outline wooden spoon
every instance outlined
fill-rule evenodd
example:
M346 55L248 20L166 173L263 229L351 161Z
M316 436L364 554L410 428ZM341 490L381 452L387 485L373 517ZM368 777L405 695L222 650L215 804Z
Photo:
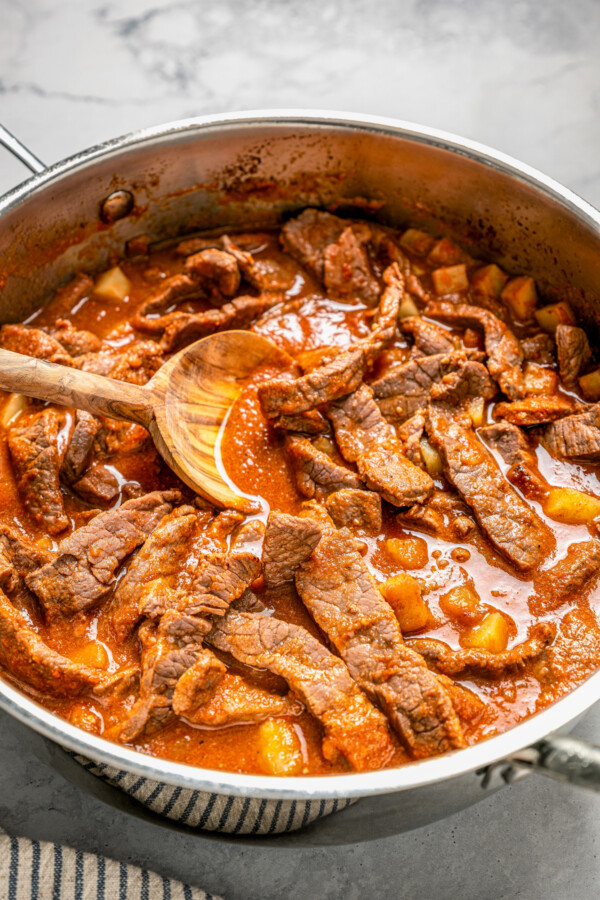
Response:
M250 498L241 496L226 474L219 455L220 433L230 408L239 395L245 380L261 366L289 369L292 359L267 338L253 332L237 330L213 334L192 344L171 357L144 387L0 349L0 389L16 392L59 405L86 410L91 413L137 423L148 429L160 454L176 474L195 491L216 505L251 512L258 507Z

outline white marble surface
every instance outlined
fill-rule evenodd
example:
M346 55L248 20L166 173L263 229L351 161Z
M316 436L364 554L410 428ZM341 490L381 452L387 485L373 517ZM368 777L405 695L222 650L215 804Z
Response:
M600 206L600 69L597 52L600 35L600 3L590 0L503 0L178 0L129 0L125 3L84 0L0 0L0 120L49 163L92 144L137 128L192 115L261 107L320 107L394 116L454 131L504 150L556 177L590 201ZM600 798L532 777L447 821L396 838L344 848L309 851L248 849L165 832L156 825L141 824L79 793L20 744L20 730L3 714L0 718L0 824L19 833L59 840L146 865L225 894L231 900L388 897L481 900L519 897L584 900L597 896L600 877ZM0 153L0 192L22 179L23 169ZM580 735L600 742L600 711L598 707L579 727Z

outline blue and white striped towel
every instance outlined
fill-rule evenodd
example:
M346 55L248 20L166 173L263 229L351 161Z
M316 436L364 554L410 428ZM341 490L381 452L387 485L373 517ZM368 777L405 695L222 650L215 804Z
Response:
M185 900L222 900L200 889L159 875L153 872L97 855L82 852L53 843L11 837L0 829L0 899L5 900L114 900Z

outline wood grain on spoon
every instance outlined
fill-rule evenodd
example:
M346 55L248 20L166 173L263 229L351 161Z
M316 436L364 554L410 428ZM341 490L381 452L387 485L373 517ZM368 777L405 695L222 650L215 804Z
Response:
M171 357L145 386L139 386L0 349L0 389L16 392L59 405L83 409L91 413L137 423L148 429L160 454L177 475L196 492L217 505L248 511L255 506L249 498L241 496L225 478L216 459L218 437L225 418L247 379L260 367L288 368L292 362L290 357L267 338L248 331L231 331L214 334L198 341Z

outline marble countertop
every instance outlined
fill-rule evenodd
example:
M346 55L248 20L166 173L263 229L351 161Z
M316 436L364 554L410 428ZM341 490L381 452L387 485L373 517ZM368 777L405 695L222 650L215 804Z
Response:
M0 120L48 164L95 143L138 128L195 115L265 107L309 107L388 115L452 131L499 148L557 178L591 202L600 205L600 69L596 52L600 30L600 4L594 1L526 0L342 0L127 0L2 0L0 36ZM596 896L600 875L600 798L533 775L450 819L394 838L340 848L311 850L252 848L203 840L201 836L176 834L133 819L80 792L39 761L23 743L22 728L0 714L0 824L10 832L59 841L143 865L225 895L230 900L399 897L473 900L530 898L586 900ZM0 154L0 193L24 178L23 167L6 155ZM600 707L596 707L576 729L580 737L600 742Z

